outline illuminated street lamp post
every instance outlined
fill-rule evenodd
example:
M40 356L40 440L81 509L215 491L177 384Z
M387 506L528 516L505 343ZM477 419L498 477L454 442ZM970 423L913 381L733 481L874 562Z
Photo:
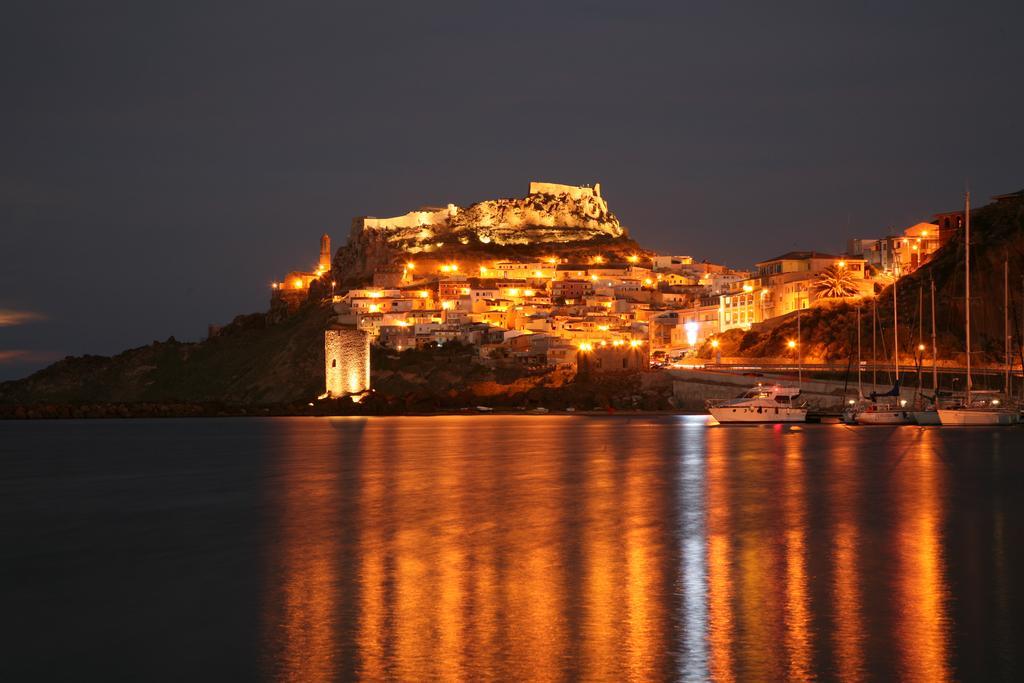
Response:
M795 350L798 356L798 384L802 384L802 365L800 357L800 350L798 342L792 339L787 342L788 349Z
M788 349L795 349L797 354L798 370L798 385L802 385L802 349L801 344L802 340L801 327L801 309L798 309L797 313L797 338L794 340L792 339L787 342Z
M721 353L719 341L715 339L710 342L712 347L716 353L716 364L721 366Z

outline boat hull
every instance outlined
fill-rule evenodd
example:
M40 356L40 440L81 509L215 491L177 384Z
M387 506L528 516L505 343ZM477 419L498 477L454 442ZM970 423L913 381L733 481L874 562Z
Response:
M995 426L1014 425L1020 423L1020 415L1014 412L990 410L950 409L937 410L942 426Z
M909 411L901 410L879 410L877 411L865 411L857 414L855 419L857 424L866 425L903 425L912 423L912 419Z
M790 423L799 423L806 422L807 408L787 407L764 407L739 406L735 407L713 407L708 410L720 424Z
M941 421L937 410L923 410L921 411L915 411L911 412L911 416L914 422L919 425L940 425Z

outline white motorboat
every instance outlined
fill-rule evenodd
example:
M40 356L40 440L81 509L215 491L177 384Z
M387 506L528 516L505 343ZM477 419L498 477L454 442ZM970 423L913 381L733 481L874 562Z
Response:
M721 424L740 423L761 423L806 422L807 412L806 404L795 401L800 396L800 389L778 385L764 386L758 385L735 399L708 400L705 405L713 417Z

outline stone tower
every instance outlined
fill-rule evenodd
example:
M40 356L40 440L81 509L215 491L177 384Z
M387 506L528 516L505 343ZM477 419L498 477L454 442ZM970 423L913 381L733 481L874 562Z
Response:
M330 270L331 266L331 257L330 238L328 234L323 234L320 240L320 244L319 267L324 270Z
M353 326L339 325L325 331L324 341L325 349L325 387L327 396L335 398L362 394L370 389L370 339L367 333L357 329Z

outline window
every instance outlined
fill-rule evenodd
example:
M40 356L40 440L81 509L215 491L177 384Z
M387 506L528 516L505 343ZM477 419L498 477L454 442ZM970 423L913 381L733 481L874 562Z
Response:
M337 366L337 359L334 359L333 358L331 367L334 368L338 367Z

